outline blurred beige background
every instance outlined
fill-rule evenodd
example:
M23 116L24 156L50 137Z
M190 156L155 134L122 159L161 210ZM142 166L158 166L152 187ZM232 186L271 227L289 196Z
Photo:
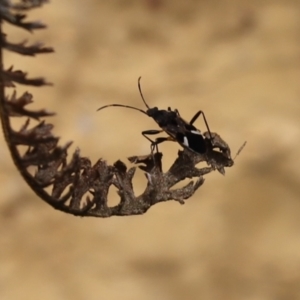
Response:
M230 145L234 154L246 139L247 146L223 178L218 172L207 175L205 185L183 206L175 202L160 204L152 208L143 216L103 219L77 218L54 210L39 199L23 182L12 163L2 136L0 143L0 170L1 190L0 213L0 300L29 299L57 300L64 299L182 300L207 299L236 300L300 299L300 165L299 158L300 136L300 1L260 1L216 0L212 1L170 0L54 1L50 5L30 13L30 19L40 19L49 25L49 29L29 36L25 31L7 29L11 40L18 41L28 38L32 41L42 41L56 49L55 55L44 55L37 58L23 58L6 52L6 67L12 64L29 72L31 76L43 75L56 85L40 89L31 88L36 103L32 106L56 111L58 115L50 120L55 124L55 133L61 137L61 143L71 140L82 150L82 154L94 160L102 157L112 163L121 157L125 162L127 156L148 153L150 144L139 134L142 130L158 128L152 120L134 111L113 108L97 113L96 109L104 104L123 103L144 108L137 89L137 78L141 75L143 92L150 106L177 108L189 120L198 109L204 109L212 131L218 132ZM163 151L165 168L172 162L179 148L175 143L165 143L159 148ZM143 174L139 171L135 178L136 194L144 190L145 182ZM112 189L110 199L112 204L117 202L116 192ZM204 129L203 122L199 120L196 127Z

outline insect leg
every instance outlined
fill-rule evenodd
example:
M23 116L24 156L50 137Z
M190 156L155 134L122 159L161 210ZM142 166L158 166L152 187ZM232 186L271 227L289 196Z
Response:
M172 141L174 140L170 137L160 137L155 139L154 141L150 139L147 135L153 135L158 134L165 131L161 130L146 130L148 131L143 131L142 134L149 142L150 140L151 146L151 152L152 154L155 148L158 153L158 147L157 145L165 141Z
M147 135L153 135L158 134L164 131L162 130L146 130L148 131L143 131L142 134L149 142L150 140L151 146L151 153L153 153L153 151L156 147L156 151L158 152L158 149L156 141L151 140Z
M204 122L206 126L208 132L211 140L212 140L212 137L211 132L209 128L208 123L205 116L204 112L201 110L197 112L193 117L189 123L190 125L194 125L192 124L197 120L200 115L204 116L203 117Z
M158 153L158 144L159 144L166 141L174 141L174 139L170 137L158 137L160 138L156 138L154 142L151 146L152 146L152 150L151 150L153 153L154 147Z

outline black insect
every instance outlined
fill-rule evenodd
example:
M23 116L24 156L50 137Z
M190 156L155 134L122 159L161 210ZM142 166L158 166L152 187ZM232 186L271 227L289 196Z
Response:
M177 109L172 110L169 106L167 110L160 110L156 107L150 108L144 99L140 83L141 77L138 78L138 86L141 97L147 109L146 111L132 106L117 104L106 105L99 108L98 111L111 106L122 107L133 109L139 111L148 116L153 118L162 130L147 130L142 132L142 135L151 142L151 153L155 148L157 151L157 145L165 141L171 141L178 142L182 147L187 148L197 153L202 154L206 153L207 147L214 148L212 144L213 138L203 111L201 110L194 115L190 122L186 122L180 115ZM208 137L202 135L201 132L192 124L197 120L200 115L202 115L208 133ZM170 137L161 137L151 140L147 135L156 135L162 132L166 132Z

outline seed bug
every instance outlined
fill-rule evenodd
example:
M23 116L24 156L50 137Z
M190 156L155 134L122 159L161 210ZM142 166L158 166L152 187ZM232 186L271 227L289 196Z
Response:
M146 111L132 106L120 104L111 104L100 107L97 111L101 110L108 107L122 107L136 110L154 119L161 129L162 130L147 130L142 132L142 134L151 144L151 153L155 148L158 152L158 144L167 141L171 141L178 142L181 146L199 154L203 154L207 152L207 147L214 148L212 141L213 141L212 135L207 122L204 112L200 110L194 115L190 122L185 121L180 115L178 109L172 110L169 106L167 110L161 110L156 107L150 108L144 98L140 83L141 77L138 78L138 87L140 95L147 109ZM206 125L208 137L203 135L200 130L198 130L193 124L201 114ZM150 139L147 135L155 135L163 132L167 133L169 137L159 137L154 140Z

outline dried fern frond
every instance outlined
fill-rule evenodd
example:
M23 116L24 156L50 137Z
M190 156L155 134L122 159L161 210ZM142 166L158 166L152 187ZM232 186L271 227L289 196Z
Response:
M186 149L179 151L177 159L167 171L163 172L162 161L162 153L156 153L152 155L130 157L129 161L144 171L147 179L147 185L143 193L139 197L135 195L132 182L137 167L128 168L123 162L118 161L113 165L108 165L105 160L99 159L94 165L88 158L80 156L80 149L76 150L68 161L68 152L71 142L63 146L58 146L59 138L52 133L53 125L42 119L55 114L44 109L38 110L31 110L27 108L33 101L32 95L27 92L18 97L15 89L10 95L5 96L5 88L15 88L15 83L31 86L42 86L50 84L43 78L28 78L26 72L19 70L14 70L12 66L6 69L4 68L2 52L7 49L21 55L34 56L45 53L50 53L54 50L39 43L27 46L27 41L16 43L9 42L0 24L1 45L0 59L2 67L0 80L1 84L0 105L1 122L5 138L15 165L26 182L39 197L53 207L64 212L79 216L108 217L116 215L120 216L142 214L155 204L166 201L173 200L183 204L186 199L190 198L204 182L203 176L217 169L221 174L225 174L225 168L233 165L229 147L218 134L212 132L213 140L213 147L208 147L208 151L201 156ZM29 31L45 28L41 22L25 22L26 16L23 12L40 6L48 1L24 0L16 4L2 0L0 4L0 23L4 21ZM117 188L120 201L118 205L109 207L107 198L111 185ZM26 121L19 131L12 129L10 119L16 117L25 117ZM186 178L195 179L182 188L172 189L176 184ZM206 162L208 167L200 168L195 168L199 162ZM34 126L29 125L31 119L38 120L38 124ZM19 146L26 146L27 150L22 155ZM36 169L35 175L29 172L30 166ZM51 192L46 191L47 187L52 187ZM215 147L223 150L216 152ZM207 138L207 132L203 135Z

